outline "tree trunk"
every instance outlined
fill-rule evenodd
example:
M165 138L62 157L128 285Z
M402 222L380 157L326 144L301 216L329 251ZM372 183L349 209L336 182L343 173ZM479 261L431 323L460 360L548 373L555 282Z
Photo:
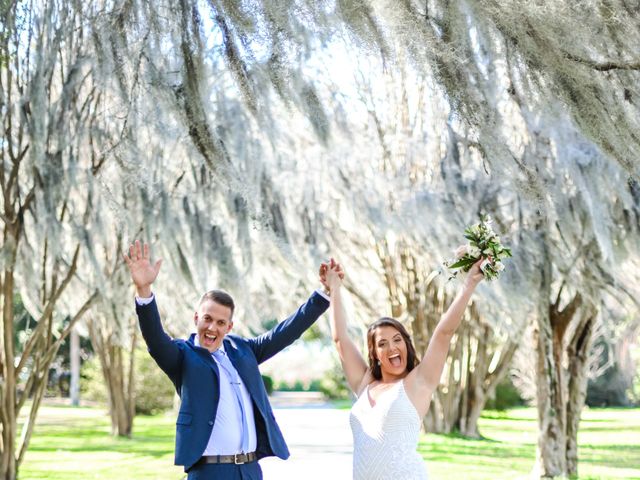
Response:
M98 355L105 384L107 390L111 423L111 432L113 436L131 437L135 410L134 367L134 352L136 335L134 333L129 351L115 342L116 335L111 331L111 326L94 318L90 323L89 330L93 345ZM126 362L128 356L130 362Z
M14 282L12 270L6 269L3 275L2 290L3 310L2 376L0 388L2 404L2 448L0 468L0 479L5 480L14 480L17 474L16 451L17 416L16 405L16 390L14 346L13 340L14 336L13 325L13 302Z
M592 343L596 312L592 311L583 315L581 323L576 329L568 348L569 364L569 379L567 411L567 438L566 455L567 475L572 476L578 476L578 452L577 435L579 427L581 413L585 404L587 385L588 355Z
M534 333L537 353L536 380L539 433L537 453L536 474L542 478L552 478L558 476L565 476L577 470L577 435L580 413L583 407L586 394L586 373L588 352L590 347L596 308L594 303L583 304L583 296L577 292L570 297L563 291L565 284L561 284L556 295L555 301L551 302L551 264L548 254L548 250L544 249L542 254L540 296L537 324ZM575 319L579 320L568 343L565 337ZM565 359L570 369L566 371L562 361ZM562 299L567 297L571 299L567 302Z
M557 364L554 352L554 338L549 301L551 297L551 260L546 245L546 238L545 231L541 229L539 240L540 263L539 267L540 281L537 321L534 331L534 342L537 355L536 364L536 393L538 420L538 439L534 474L542 478L552 478L565 473L566 469L564 450L566 445L565 437L564 408L559 402L562 397L562 385L557 375L561 365Z
M541 478L551 478L562 475L566 472L565 449L566 445L565 430L565 412L564 407L560 402L563 397L561 380L558 376L559 366L555 363L552 334L547 310L546 314L539 311L538 324L534 333L537 354L536 373L538 420L538 437L536 474Z
M540 300L538 306L537 322L534 334L537 355L536 370L537 405L538 415L538 439L536 465L536 475L542 478L552 478L566 473L566 457L565 453L566 443L565 431L566 419L561 371L560 359L557 350L558 346L557 339L553 326L552 310L549 304L551 296L551 262L543 241L542 254L542 262L540 268Z

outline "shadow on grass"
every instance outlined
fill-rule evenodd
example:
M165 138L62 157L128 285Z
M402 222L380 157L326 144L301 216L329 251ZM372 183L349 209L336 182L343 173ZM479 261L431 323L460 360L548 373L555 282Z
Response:
M153 418L145 419L138 425L134 425L133 436L129 438L125 437L115 437L111 435L110 426L107 419L83 418L74 418L64 420L64 426L59 419L57 424L47 422L36 426L34 437L29 449L32 452L50 453L63 451L74 453L86 452L91 453L106 451L127 454L138 454L154 457L161 457L172 454L174 450L174 432L173 424L166 421L159 422Z

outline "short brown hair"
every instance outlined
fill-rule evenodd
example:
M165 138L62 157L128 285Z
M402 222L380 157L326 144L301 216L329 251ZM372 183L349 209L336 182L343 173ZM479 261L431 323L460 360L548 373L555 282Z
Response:
M372 375L377 380L381 380L382 376L381 369L378 360L375 356L375 330L380 327L389 326L397 330L403 338L407 347L407 364L406 369L407 373L413 370L417 364L417 355L410 336L405 327L398 321L390 317L382 317L368 327L367 333L368 355L368 360Z
M231 314L230 318L232 318L235 307L233 299L227 292L220 290L210 290L203 294L197 306L203 305L201 304L207 300L210 300L214 302L227 307L231 309Z

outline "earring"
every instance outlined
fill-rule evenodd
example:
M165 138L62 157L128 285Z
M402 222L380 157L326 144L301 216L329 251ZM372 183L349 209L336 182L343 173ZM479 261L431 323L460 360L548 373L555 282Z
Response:
M376 362L379 367L381 364L381 363L378 359Z

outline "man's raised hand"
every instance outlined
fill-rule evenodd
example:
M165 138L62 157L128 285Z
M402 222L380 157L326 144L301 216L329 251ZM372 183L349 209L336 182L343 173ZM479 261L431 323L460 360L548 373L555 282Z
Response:
M161 259L152 264L150 260L149 245L143 243L141 247L140 241L136 240L129 248L129 253L124 253L123 258L129 269L133 281L136 287L137 295L142 298L147 298L151 296L151 286L157 277L159 272L162 261Z

